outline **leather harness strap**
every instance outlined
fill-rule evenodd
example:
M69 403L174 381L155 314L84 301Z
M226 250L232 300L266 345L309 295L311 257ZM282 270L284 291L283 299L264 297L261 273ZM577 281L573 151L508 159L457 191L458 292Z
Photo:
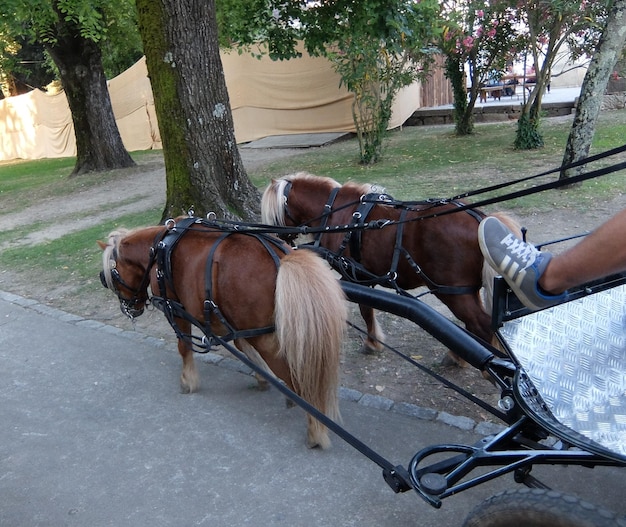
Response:
M402 289L396 284L399 261L401 254L405 257L411 267L433 293L449 295L474 294L479 288L472 286L449 286L437 284L427 276L419 265L402 245L406 217L409 211L415 210L404 202L396 201L389 195L373 193L362 196L359 206L353 214L354 225L364 225L367 221L368 216L376 205L381 204L402 208L397 226L393 255L390 270L383 276L374 275L360 264L361 258L362 235L363 229L348 230L336 253L326 250L325 255L327 261L346 278L352 281L369 285L384 284L392 287L402 293ZM336 194L331 194L325 207L323 225L325 226L332 211L332 207ZM462 203L456 201L440 200L429 200L425 202L434 207L449 204L461 207ZM467 212L479 222L483 219L483 215L469 208ZM320 244L321 234L319 234L313 247L321 252ZM342 255L348 246L350 250L350 258Z
M327 228L328 221L332 213L332 209L334 202L341 187L334 187L331 191L327 202L324 207L324 212L321 221L320 228L323 229ZM316 247L320 247L321 239L323 235L323 232L319 232L315 238L314 245Z
M221 311L214 299L213 292L213 272L215 255L218 248L222 242L235 233L231 232L223 232L210 249L205 268L205 284L204 323L196 319L187 312L183 304L167 297L167 287L174 291L171 256L175 248L184 235L191 230L194 224L202 225L203 221L196 218L186 218L181 220L171 229L165 235L155 246L157 271L157 281L159 288L159 296L153 296L151 301L154 306L162 311L179 339L185 340L193 346L197 339L183 332L176 322L176 318L185 320L201 330L204 335L196 352L207 352L217 343L234 340L240 338L249 338L274 332L276 327L272 326L242 330L238 330L231 325ZM260 242L272 258L277 268L280 266L280 259L277 254L277 250L287 254L290 249L281 241L268 235L253 233L238 233L247 236L252 236ZM227 334L220 337L214 332L210 321L212 316L216 317L220 324L226 328Z

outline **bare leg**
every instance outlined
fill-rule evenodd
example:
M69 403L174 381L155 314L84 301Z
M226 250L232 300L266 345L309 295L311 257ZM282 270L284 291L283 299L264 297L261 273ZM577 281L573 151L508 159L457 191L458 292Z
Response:
M575 245L561 254L554 256L547 266L539 281L540 286L547 292L555 294L561 293L571 287L626 270L626 209L611 218Z

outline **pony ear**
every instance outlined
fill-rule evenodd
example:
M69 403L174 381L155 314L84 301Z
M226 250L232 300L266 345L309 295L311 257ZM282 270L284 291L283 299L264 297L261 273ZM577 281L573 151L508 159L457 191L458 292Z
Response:
M97 240L97 243L101 250L104 250L107 246L107 244L99 240Z

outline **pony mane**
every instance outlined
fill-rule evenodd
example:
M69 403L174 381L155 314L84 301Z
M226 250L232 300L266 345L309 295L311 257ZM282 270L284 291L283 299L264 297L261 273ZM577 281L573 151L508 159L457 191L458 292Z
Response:
M386 189L375 184L363 183L359 183L351 181L347 182L343 185L344 188L349 190L360 195L374 193L384 193Z
M102 253L103 271L104 278L108 288L111 290L115 290L111 272L115 265L115 255L118 254L120 244L123 238L128 235L131 231L124 229L119 229L111 232L108 236L107 244Z
M279 178L273 178L263 194L261 207L262 221L264 224L281 226L285 226L285 206L287 198L285 196L285 188L289 182L300 180L304 181L308 180L327 185L329 192L334 188L342 186L335 180L328 177L318 176L305 172L297 172L297 173L286 175Z
M270 183L263 193L261 207L261 222L267 225L285 226L285 222L284 205L286 201L284 194L284 190L287 183L287 179L282 178L278 179L272 179Z

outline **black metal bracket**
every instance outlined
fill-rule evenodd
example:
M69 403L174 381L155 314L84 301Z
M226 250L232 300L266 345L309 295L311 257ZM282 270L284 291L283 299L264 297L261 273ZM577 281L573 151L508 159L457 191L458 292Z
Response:
M626 465L584 450L559 449L547 446L528 438L528 434L533 435L533 429L537 425L525 415L516 423L495 436L486 437L473 446L454 444L445 444L430 446L416 453L409 465L409 471L413 488L428 503L436 508L441 508L442 500L447 497L509 473L514 473L517 481L533 488L549 488L529 474L534 465L548 464L553 465L622 466ZM419 466L433 455L452 454L449 458L421 467ZM475 476L470 476L477 468L494 467Z

